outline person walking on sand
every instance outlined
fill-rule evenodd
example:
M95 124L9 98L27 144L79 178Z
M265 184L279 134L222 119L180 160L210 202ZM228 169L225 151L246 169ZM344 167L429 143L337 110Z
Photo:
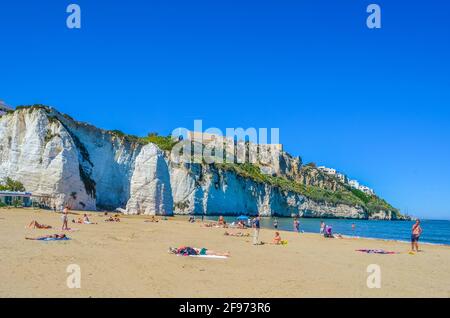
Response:
M325 230L325 223L322 221L321 220L320 227L320 234L323 235Z
M294 231L298 233L299 231L300 233L300 223L297 217L295 217L294 220L293 225L294 223Z
M416 252L419 252L418 242L421 234L422 234L423 231L420 225L420 221L418 218L415 223L412 227L411 244L411 249L413 253L415 248Z
M66 230L70 229L68 227L68 213L69 207L67 206L66 205L63 211L62 219L63 223L62 226L62 230Z
M253 235L253 245L257 245L259 244L259 240L260 224L260 218L258 215L257 217L253 219L252 226L254 230Z
M273 224L274 228L277 229L278 229L278 220L279 219L275 218Z

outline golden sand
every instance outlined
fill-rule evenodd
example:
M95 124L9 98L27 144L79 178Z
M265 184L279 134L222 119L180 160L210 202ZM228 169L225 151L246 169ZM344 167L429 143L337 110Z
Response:
M73 240L60 242L25 241L25 236L38 236L46 234L60 233L61 217L53 212L19 209L0 209L0 297L450 297L450 248L446 246L421 245L423 252L413 255L408 254L409 244L403 243L361 239L326 239L318 235L281 232L282 238L288 240L288 246L263 245L253 246L250 238L223 236L225 229L200 227L200 223L190 224L182 216L155 223L144 223L150 217L136 216L121 217L121 223L106 223L103 216L92 213L91 219L98 225L68 224L79 231L65 232ZM182 245L207 248L220 251L230 251L233 256L227 259L204 259L171 255L167 253L168 247ZM368 288L366 282L368 276L367 267L371 264L378 264L381 270L381 288ZM66 270L71 263L81 267L81 288L68 288L66 282L69 275ZM354 251L361 248L374 248L402 252L394 255L367 254ZM53 230L25 229L30 220L54 226ZM274 231L262 229L260 237L265 242L271 241Z

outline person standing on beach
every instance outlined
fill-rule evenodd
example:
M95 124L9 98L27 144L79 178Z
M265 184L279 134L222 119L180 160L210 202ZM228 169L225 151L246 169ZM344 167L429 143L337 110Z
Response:
M294 223L294 230L295 232L299 232L300 230L300 223L297 217L295 217L294 220L293 225Z
M62 219L63 223L62 226L62 230L66 230L70 229L68 227L68 213L69 207L67 206L66 205L63 211Z
M275 218L273 224L274 228L277 229L278 229L278 222L277 218Z
M320 233L321 235L324 234L325 228L325 223L322 221L321 220L320 227Z
M418 218L415 223L412 227L411 244L411 249L413 253L415 248L416 252L419 252L418 242L421 234L422 234L423 231L420 225L420 221Z
M253 235L253 245L257 245L259 244L259 240L260 224L260 218L258 215L257 217L253 219L252 226L254 230Z

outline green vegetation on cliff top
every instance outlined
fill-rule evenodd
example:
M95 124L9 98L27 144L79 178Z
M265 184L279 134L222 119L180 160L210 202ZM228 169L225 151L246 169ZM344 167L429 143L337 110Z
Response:
M360 206L370 215L382 211L391 211L394 216L400 216L399 211L380 198L374 195L368 195L361 191L348 186L343 190L333 191L314 186L306 185L281 177L271 176L261 173L260 168L252 164L248 163L238 164L225 163L221 164L214 164L217 168L233 172L242 177L251 179L259 183L269 184L282 190L300 194L318 203L343 204L353 206Z

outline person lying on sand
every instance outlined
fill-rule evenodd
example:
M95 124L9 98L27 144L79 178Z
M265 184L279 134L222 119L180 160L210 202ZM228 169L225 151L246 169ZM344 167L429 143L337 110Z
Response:
M250 236L250 233L248 233L238 232L236 233L225 231L224 235L227 236L244 237L246 237Z
M201 224L201 227L218 227L220 226L216 223L214 222L211 222L207 223Z
M224 256L228 257L231 256L229 252L218 252L204 248L188 247L185 246L177 248L170 247L168 252L173 254L186 256L193 255L203 255L220 256Z
M72 218L72 223L76 223L81 224L83 223L83 219L81 218L77 218L77 220L73 219Z
M156 216L152 216L152 217L149 221L148 219L143 222L149 223L147 222L152 222L156 223L160 221L154 217Z
M53 226L43 224L39 224L36 220L33 220L28 226L28 228L39 229L51 229L52 227Z
M25 237L26 240L38 240L55 239L65 239L66 237L66 235L64 234L52 234L50 235L46 235L34 238L29 237Z
M120 222L120 219L117 217L111 217L113 216L109 217L109 218L104 220L104 222Z

